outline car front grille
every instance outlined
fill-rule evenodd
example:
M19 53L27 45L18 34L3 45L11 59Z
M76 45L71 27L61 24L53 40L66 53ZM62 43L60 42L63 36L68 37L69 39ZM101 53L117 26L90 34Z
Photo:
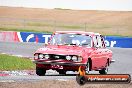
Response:
M50 61L51 60L55 60L62 59L66 60L66 56L64 55L58 55L52 54L48 54L49 56Z

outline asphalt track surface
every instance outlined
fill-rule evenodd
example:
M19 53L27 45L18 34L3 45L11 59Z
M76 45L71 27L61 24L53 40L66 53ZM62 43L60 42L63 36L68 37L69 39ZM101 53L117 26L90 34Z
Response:
M130 74L132 76L132 48L108 48L113 51L113 58L115 61L115 63L113 63L110 65L108 74ZM4 53L14 55L20 56L33 58L33 53L39 48L44 46L44 44L37 43L39 44L33 43L18 43L4 42L0 42L0 53ZM69 74L66 76L61 76L55 71L49 70L48 72L47 70L46 76L41 77L34 74L35 75L24 75L16 76L18 75L14 76L1 76L0 78L0 82L5 82L9 81L7 82L20 81L32 81L49 80L75 80L76 76L74 74L76 73L70 72L66 72ZM99 73L98 72L92 72L89 73Z

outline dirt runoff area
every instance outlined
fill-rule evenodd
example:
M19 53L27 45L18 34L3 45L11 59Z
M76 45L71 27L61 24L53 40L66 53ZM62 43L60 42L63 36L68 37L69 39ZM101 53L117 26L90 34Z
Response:
M87 31L98 32L102 34L116 35L131 36L132 34L132 24L131 26L132 20L132 11L104 11L86 10L75 10L57 9L42 9L36 8L38 9L33 8L29 8L5 7L0 7L0 27L13 28L17 28L22 29L20 28L25 28L29 30L31 29L34 30L45 31L49 31L53 32L55 30L83 30Z
M114 24L119 25L126 24L130 25L132 21L132 11L104 11L88 10L73 10L57 9L48 9L32 8L28 8L12 7L4 7L0 6L0 17L12 18L25 19L36 19L47 20L63 22L74 23L101 23L106 24L104 23L110 24Z
M43 81L31 82L10 82L6 83L8 82L4 83L0 83L0 88L132 88L132 83L126 84L86 84L81 86L78 84L77 83L75 80L64 81L60 80L47 80Z

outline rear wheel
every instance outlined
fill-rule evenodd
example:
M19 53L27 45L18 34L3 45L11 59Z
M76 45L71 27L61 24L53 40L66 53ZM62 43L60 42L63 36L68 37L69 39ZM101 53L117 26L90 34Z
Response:
M40 76L44 76L46 74L46 70L42 68L36 67L36 74Z
M109 61L108 59L106 66L106 68L104 68L101 70L99 70L99 73L102 74L107 74L108 71Z
M101 74L107 74L108 70L105 68L101 70L99 70L100 75Z

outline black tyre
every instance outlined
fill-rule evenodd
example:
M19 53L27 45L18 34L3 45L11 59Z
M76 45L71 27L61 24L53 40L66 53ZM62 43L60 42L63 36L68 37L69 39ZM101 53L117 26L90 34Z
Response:
M102 74L107 74L108 70L109 63L109 59L108 59L106 64L106 68L104 68L101 70L99 70L99 73Z
M62 70L57 71L60 73L58 74L65 75L66 75L66 71Z
M40 76L44 76L46 74L46 70L45 69L36 67L36 74Z
M104 68L101 70L99 70L99 73L102 74L107 74L108 70L108 65L107 63L106 68Z
M86 82L86 80L84 76L81 76L77 75L76 78L77 83L80 85L84 85Z
M107 69L106 69L99 70L99 73L102 74L107 74L108 70L107 72Z

